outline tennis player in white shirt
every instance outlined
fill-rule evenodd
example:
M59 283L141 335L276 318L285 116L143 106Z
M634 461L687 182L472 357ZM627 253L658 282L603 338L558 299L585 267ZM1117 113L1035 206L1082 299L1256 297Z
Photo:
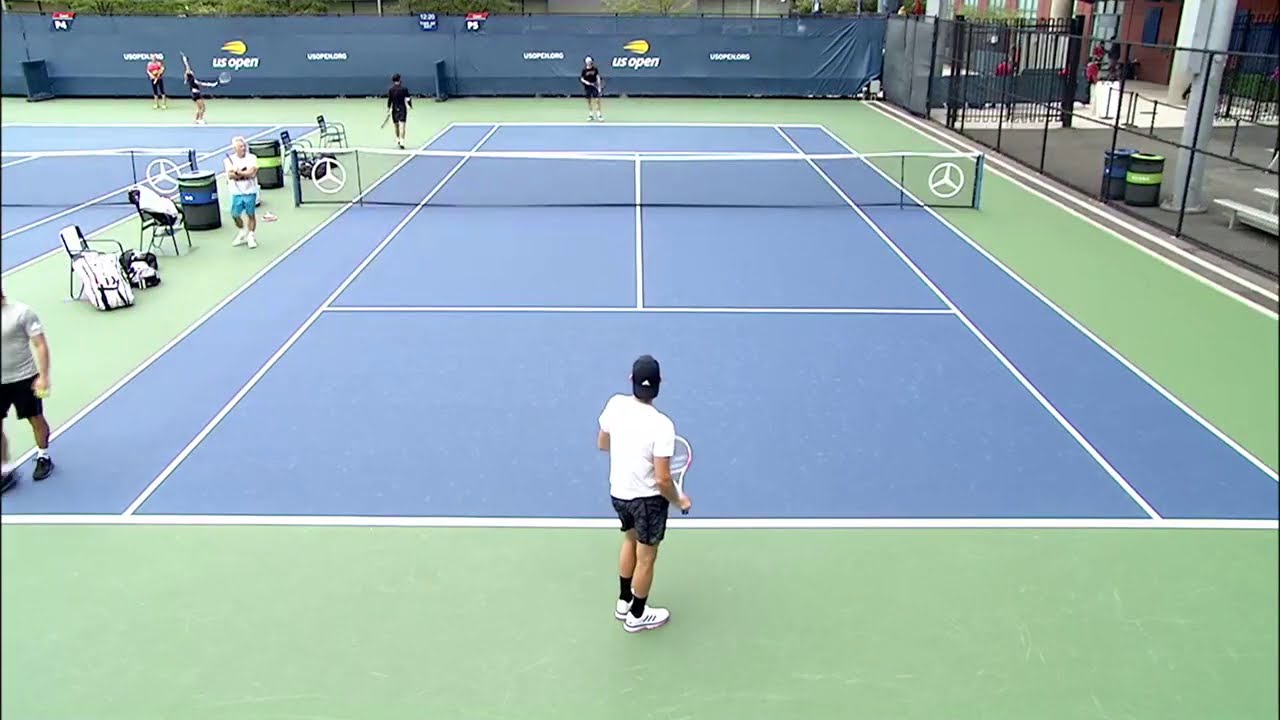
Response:
M659 545L665 536L668 507L673 504L686 511L693 505L689 498L676 489L669 469L675 446L675 430L673 421L653 406L661 380L659 362L645 354L633 363L631 395L618 394L611 397L599 419L598 448L610 455L610 496L624 533L619 562L619 592L614 617L624 622L624 630L633 633L662 627L670 620L668 609L647 605Z
M256 177L258 169L256 156L248 152L246 139L240 135L232 139L233 152L224 159L224 167L232 189L231 212L233 220L239 231L232 246L246 245L251 249L257 247L256 236L256 209L259 184Z

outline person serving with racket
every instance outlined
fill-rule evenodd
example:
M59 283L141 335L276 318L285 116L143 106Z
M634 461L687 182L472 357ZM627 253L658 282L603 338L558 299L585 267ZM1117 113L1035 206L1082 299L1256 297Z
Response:
M199 80L190 66L186 55L182 54L182 58L184 66L184 83L189 89L192 99L196 106L196 113L194 123L199 124L205 124L204 117L206 106L201 88L211 88L230 83L231 78L230 73L226 72L221 73L217 82L210 83Z
M672 461L679 447L687 448L687 443L676 436L673 421L653 406L661 381L659 362L645 354L632 364L632 395L617 394L609 399L599 419L598 448L610 454L609 480L611 500L624 534L619 557L619 594L615 609L615 618L624 621L624 630L632 633L659 628L670 620L668 609L648 605L658 547L665 535L668 509L672 503L686 513L693 504L682 488L682 482L673 480Z
M603 79L592 58L588 55L584 62L584 66L580 74L580 79L588 105L588 120L602 121L601 98L603 83Z

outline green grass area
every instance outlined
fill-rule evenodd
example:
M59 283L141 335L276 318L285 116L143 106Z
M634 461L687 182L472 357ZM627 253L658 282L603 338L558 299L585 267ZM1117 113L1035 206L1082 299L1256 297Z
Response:
M690 531L674 534L665 547L653 600L671 606L674 620L661 631L630 637L612 617L616 531L332 528L5 527L3 550L3 708L5 717L118 719L418 718L777 718L1019 719L1144 718L1175 720L1275 718L1277 711L1277 545L1272 532L1166 531Z
M616 532L574 530L57 526L5 526L0 529L0 710L5 718L247 719L318 718L591 718L625 715L670 719L883 717L976 719L1275 719L1278 708L1278 533L1271 531L894 530L673 532L664 548L654 600L676 613L669 629L628 637L611 618ZM1233 301L998 176L987 177L983 211L943 210L949 220L1183 400L1270 465L1278 466L1277 321ZM66 260L54 256L4 279L7 293L34 306L46 321L56 363L50 419L60 425L331 215L334 206L293 208L286 189L266 194L280 221L262 226L258 251L229 247L233 229L194 234L199 251L161 263L165 282L127 313L103 314L65 300ZM626 100L607 103L613 121L821 123L866 152L940 149L914 131L855 101ZM319 112L346 124L354 145L391 146L377 100L211 101L210 122L310 123ZM409 141L419 144L450 122L579 120L579 99L420 102ZM37 105L5 98L0 108L7 122L181 121L186 109L158 113L145 101L56 101ZM125 224L108 235L134 242L137 226ZM9 432L19 451L30 445L24 431Z

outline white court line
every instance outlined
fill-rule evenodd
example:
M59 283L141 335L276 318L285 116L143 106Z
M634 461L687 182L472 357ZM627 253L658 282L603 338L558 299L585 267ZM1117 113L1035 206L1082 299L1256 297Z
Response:
M1145 383L1272 479L1280 480L1276 472L1181 400L1055 303L935 210L916 200L927 212L984 257L1098 346L1114 358ZM850 146L824 126L823 131L837 143L851 151ZM873 163L866 163L869 167L896 186L901 187ZM907 195L914 198L909 191L903 188Z
M73 207L68 208L46 217L0 235L0 240L6 239L18 234L38 227L70 214L84 209L116 195L123 193L138 184L136 181ZM229 145L219 149L197 156L197 164L202 160L207 160L225 152L230 149ZM286 126L275 126L245 138L248 142ZM182 163L180 169L186 167L189 163ZM134 215L129 215L126 219L130 219Z
M857 204L852 201L834 181L813 160L808 160L810 165L822 178L877 235L943 303L947 305L970 331L1059 424L1131 498L1149 517L1159 519L1159 515L1136 490L1079 431L1022 373L949 298L897 245ZM799 152L799 148L780 126L776 131Z
M272 127L259 123L214 123L196 124L191 122L181 123L67 123L63 122L53 123L20 123L2 123L0 127L31 128L147 128L194 128L205 127L250 129L256 127ZM307 126L315 121L311 120L293 122L287 121L277 126Z
M593 121L589 122L577 121L553 122L508 122L504 121L499 123L479 122L457 122L458 127L499 125L503 127L645 127L700 128L754 128L773 129L776 125L767 123L729 123L707 122L608 122L602 123ZM787 127L806 128L816 129L822 126L818 124L805 124L788 124Z
M782 314L805 315L821 314L834 315L899 315L950 316L955 314L953 310L946 308L920 309L914 308L775 308L729 307L587 307L557 306L352 306L330 305L323 310L327 313L566 313L591 314L756 314L767 315Z
M1256 303L1153 250L1108 226L1083 214L1080 210L1086 211L1151 242L1206 270L1273 301L1280 301L1280 296L1273 290L1263 287L1199 257L1172 243L1168 237L1162 237L1128 221L1118 213L1103 204L1086 202L1056 186L1050 181L1025 170L966 141L951 137L944 132L894 108L885 108L873 102L871 107L911 128L921 135L953 149L974 152L983 152L986 156L986 163L993 173L1022 186L1028 191L1083 221L1102 230L1199 282L1271 318L1280 317L1276 311Z
M641 159L637 153L634 160L634 226L635 275L636 291L635 309L644 309L644 269L642 230L642 217L643 213L641 191L642 178Z
M30 155L30 156L15 160L10 161L2 164L0 168L8 168L38 159L43 156L39 155Z
M326 308L332 304L422 210L429 202L465 164L470 155L463 157L379 243L351 272L337 287L201 430L178 454L125 510L123 515L133 515L159 487L182 463L323 314ZM495 124L469 152L476 152L499 128Z
M241 295L294 252L352 208L366 195L414 158L409 157L394 166L351 201L336 210L317 226L256 273L238 288L214 306L104 392L70 418L60 426L52 430L50 441L55 440L129 383L195 331L207 321ZM34 457L36 451L33 447L16 460L16 465L21 466ZM448 125L426 142L425 148L453 129L453 125Z
M120 526L280 526L303 527L583 529L617 531L617 518L428 517L381 516L231 515L8 514L0 517L0 524L11 526L79 525ZM694 518L669 518L667 526L676 529L755 530L911 529L1102 530L1279 530L1280 520L1208 519L966 518Z
M6 277L23 269L38 263L52 256L65 254L63 248L55 247L42 254L34 257L14 267L4 271L0 276ZM94 239L111 230L136 218L136 213L130 213L90 233L86 239ZM197 156L197 162L209 159L218 154L227 152L232 147L226 146L203 156ZM314 128L297 139L303 139L319 132L319 128ZM225 177L225 170L218 170L217 177ZM258 138L261 134L253 136Z

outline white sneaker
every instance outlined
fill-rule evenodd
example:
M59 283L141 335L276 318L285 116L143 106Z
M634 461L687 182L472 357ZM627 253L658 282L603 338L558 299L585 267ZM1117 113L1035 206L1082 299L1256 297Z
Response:
M593 113L589 113L588 116L588 121L592 121L596 118L595 117Z
M633 633L660 628L670 620L670 612L664 608L646 607L642 617L637 618L629 612L624 623L624 628L628 633Z
M241 229L237 234L232 244L234 247L246 244L247 240L247 230Z
M615 618L618 620L625 620L629 614L631 602L620 599L616 601L615 614Z
M596 113L595 119L598 121L603 121L603 117L602 113Z
M247 236L247 245L249 249L256 249L258 246L256 240L255 234L251 231Z

